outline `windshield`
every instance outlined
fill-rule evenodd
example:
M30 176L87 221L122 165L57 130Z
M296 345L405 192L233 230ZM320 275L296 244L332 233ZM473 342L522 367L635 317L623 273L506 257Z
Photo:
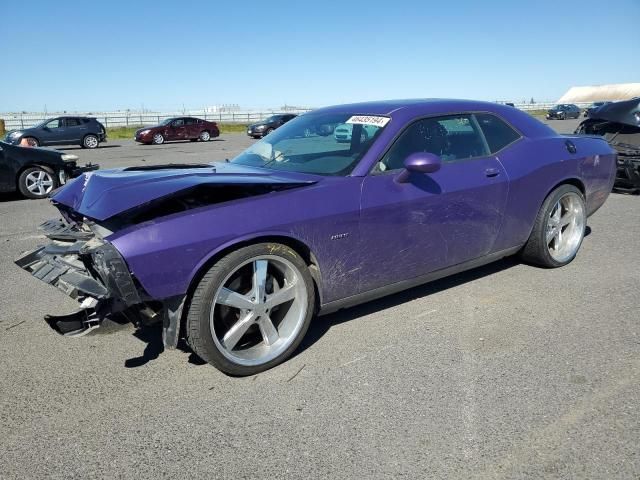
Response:
M348 113L332 114L310 114L300 115L274 131L233 159L232 163L293 172L340 176L349 174L364 155L388 122L390 118L379 116L361 116Z
M174 119L175 118L169 118L164 120L159 124L165 126L170 124Z

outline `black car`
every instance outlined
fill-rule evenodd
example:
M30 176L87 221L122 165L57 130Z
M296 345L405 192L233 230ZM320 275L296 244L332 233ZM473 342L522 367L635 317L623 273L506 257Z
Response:
M104 126L94 118L88 117L64 116L45 120L34 126L26 129L14 130L7 133L5 142L16 145L20 144L23 139L31 146L79 145L84 148L97 148L101 142L105 142L107 138L106 130Z
M0 141L0 192L10 192L18 190L26 197L34 199L45 198L55 189L59 186L66 183L69 178L73 178L87 171L97 170L99 166L90 164L80 167L76 164L77 156L43 148L34 148L11 145Z
M548 110L546 117L548 119L557 119L562 120L570 118L579 118L581 112L579 107L573 104L559 104Z
M262 121L248 126L247 130L247 134L254 138L259 138L263 137L297 116L296 114L279 114L277 115L273 115Z
M583 120L576 130L575 134L598 135L603 136L618 153L616 177L613 190L624 192L640 194L640 97L629 100L608 103L591 112L586 120Z
M588 107L584 110L584 115L583 113L584 118L589 116L599 108L604 105L606 105L611 103L613 102L607 101L600 101L598 102L594 102Z

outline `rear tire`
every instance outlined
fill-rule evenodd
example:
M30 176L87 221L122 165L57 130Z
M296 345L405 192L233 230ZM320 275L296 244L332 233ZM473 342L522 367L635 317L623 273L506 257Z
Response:
M99 140L97 136L92 134L89 134L84 137L82 141L81 146L83 148L90 149L94 149L98 147L99 145Z
M189 344L197 355L226 374L237 376L253 375L273 367L284 361L297 349L307 330L314 312L315 296L313 281L306 264L300 256L288 246L275 243L262 243L244 247L230 253L215 263L200 280L191 299L186 319L186 335Z
M582 243L586 226L586 207L582 192L573 185L565 184L560 186L550 193L543 203L538 213L530 236L521 253L522 259L529 263L548 268L555 268L563 266L571 262L575 257Z

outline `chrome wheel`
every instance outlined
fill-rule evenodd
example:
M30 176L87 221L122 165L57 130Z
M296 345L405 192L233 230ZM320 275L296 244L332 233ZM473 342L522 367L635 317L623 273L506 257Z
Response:
M89 135L85 137L84 142L84 146L87 148L92 149L98 147L99 142L97 138L98 137L96 137L92 135Z
M162 134L158 133L157 133L153 135L153 143L156 144L163 144L164 142L164 138Z
M200 133L200 140L204 142L205 142L209 141L211 137L209 133L210 132L204 131Z
M559 199L551 210L547 222L546 234L545 238L549 254L556 262L565 262L573 257L576 253L581 243L584 234L586 219L584 204L578 194L574 192L568 192Z
M36 196L45 196L53 190L54 184L54 180L50 173L43 170L38 170L30 173L25 177L25 182L27 190Z
M255 366L264 364L274 359L287 350L298 337L306 319L308 306L308 294L306 285L301 273L293 263L282 257L273 255L262 255L247 260L232 271L222 282L215 295L209 318L210 328L215 345L222 355L236 364L247 366Z

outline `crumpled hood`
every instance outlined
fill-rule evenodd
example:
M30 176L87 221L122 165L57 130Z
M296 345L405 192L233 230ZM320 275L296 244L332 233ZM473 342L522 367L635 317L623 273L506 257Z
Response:
M203 185L300 185L316 183L319 179L317 176L292 172L281 172L227 163L213 163L208 165L166 165L133 167L92 172L85 173L55 192L51 199L55 203L67 206L87 217L97 220L105 220L118 214L147 203L192 188Z

